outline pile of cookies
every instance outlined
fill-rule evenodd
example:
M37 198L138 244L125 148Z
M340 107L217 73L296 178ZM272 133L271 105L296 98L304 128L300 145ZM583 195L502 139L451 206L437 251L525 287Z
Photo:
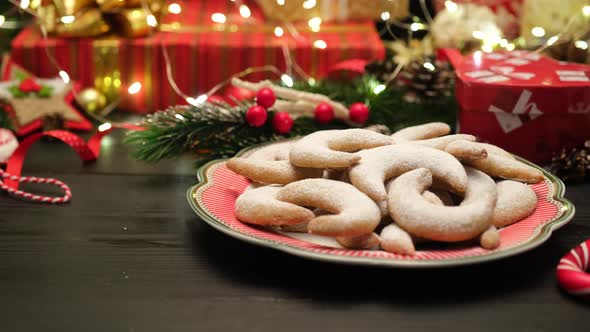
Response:
M498 229L522 220L533 212L537 203L536 193L525 183L536 183L544 180L542 172L515 159L511 154L496 146L477 142L474 136L462 134L450 135L450 127L443 123L430 123L403 129L390 136L364 129L329 130L315 132L298 140L272 144L259 149L245 157L233 158L227 162L227 168L257 183L237 198L235 209L236 217L243 222L280 228L285 231L307 232L336 238L343 247L358 249L381 249L394 253L410 255L415 254L415 244L427 241L451 242L478 241L483 248L493 249L501 245Z

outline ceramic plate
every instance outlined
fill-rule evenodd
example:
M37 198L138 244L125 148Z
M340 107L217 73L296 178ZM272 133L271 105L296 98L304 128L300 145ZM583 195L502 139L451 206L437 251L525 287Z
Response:
M273 229L250 225L238 221L234 213L234 204L238 196L247 189L250 184L249 180L230 171L226 166L226 160L215 160L200 168L198 172L198 184L188 190L188 201L196 213L207 223L228 235L251 243L268 247L306 258L340 263L402 267L440 267L473 264L500 259L521 253L539 246L551 236L553 231L564 225L573 218L575 210L571 202L564 198L565 188L561 180L534 164L520 158L518 159L542 171L545 176L545 181L530 186L537 193L538 201L536 209L532 215L517 223L500 230L501 246L494 250L486 250L474 245L442 244L418 249L415 256L404 256L376 250L359 250L343 249L334 239L309 234L278 232ZM237 155L247 155L260 146L243 150Z

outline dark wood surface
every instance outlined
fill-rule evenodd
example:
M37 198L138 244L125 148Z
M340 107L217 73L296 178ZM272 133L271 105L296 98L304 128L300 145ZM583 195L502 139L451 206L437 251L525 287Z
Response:
M244 243L219 233L197 218L187 204L184 193L196 180L190 157L150 166L130 159L118 133L104 140L101 158L95 164L82 165L73 151L61 143L42 142L34 146L25 165L24 174L57 177L71 185L74 195L71 204L54 206L24 203L0 194L0 330L5 331L188 331L203 330L226 331L448 331L587 331L590 305L572 299L556 286L555 268L560 256L590 236L590 185L568 185L566 196L575 204L577 212L572 222L555 233L549 241L531 252L493 263L449 269L409 270L347 266L310 261Z

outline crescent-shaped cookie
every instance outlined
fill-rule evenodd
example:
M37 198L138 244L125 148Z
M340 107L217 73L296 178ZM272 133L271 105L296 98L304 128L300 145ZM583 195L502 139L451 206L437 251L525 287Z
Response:
M499 228L508 226L527 217L533 213L537 204L537 197L533 189L527 185L516 181L505 180L499 182L496 184L498 195L498 197L494 211L492 221L493 225Z
M429 139L414 141L409 142L412 143L444 151L447 146L452 143L459 140L464 141L476 141L476 137L472 135L462 134L456 134L454 135L448 135Z
M357 153L362 159L357 164L352 166L349 171L349 176L353 185L373 199L378 202L388 198L384 182L393 177L417 168L428 168L437 180L448 185L454 191L460 193L465 191L467 184L467 176L464 168L459 161L447 153L434 149L412 144L399 144L364 150Z
M353 249L361 249L365 250L374 249L378 247L380 242L379 236L374 233L370 233L362 235L351 237L336 237L337 242L346 248Z
M461 160L473 160L487 158L488 153L485 147L481 144L470 141L464 140L457 140L448 144L443 150Z
M488 228L488 229L481 234L479 239L480 245L482 248L490 250L497 248L500 244L500 235L496 227L492 225Z
M289 150L294 142L280 142L265 146L255 151L247 157L238 157L230 159L225 165L234 172L247 178L255 182L273 184L285 184L307 178L316 178L322 176L322 171L317 169L303 168L293 166L288 160Z
M300 206L286 202L283 202L277 199L277 195L282 188L273 186L266 186L245 191L237 199L235 205L235 213L237 218L242 221L248 223L262 225L290 225L303 223L312 219L315 217L314 213L310 210Z
M277 193L277 200L301 206L320 208L332 214L318 216L309 221L308 228L310 233L321 235L351 237L371 233L377 226L381 219L379 208L376 203L353 186L347 183L325 179L307 179L288 184Z
M447 242L454 242L472 239L480 235L490 227L497 195L495 182L484 173L471 168L467 168L468 183L464 198L459 206L440 206L429 203L421 194L432 184L432 175L428 169L420 168L399 176L392 184L388 196L388 206L391 216L398 225L412 235L432 240Z
M380 240L380 244L381 248L388 252L405 255L410 255L410 256L415 254L415 247L412 239L410 235L405 231L395 224L392 223L383 228L379 236Z
M495 146L489 144L464 141L456 141L447 146L446 151L456 156L463 156L461 158L464 163L472 167L482 171L491 176L496 177L530 183L537 183L544 180L544 176L542 172L517 160L507 152ZM481 149L485 149L487 156L484 158L475 157L474 152Z
M362 129L348 129L346 130L328 130L315 132L304 137L294 144L291 149L289 155L289 159L292 164L300 167L323 168L345 168L357 162L361 157L358 155L350 152L392 144L391 137L377 133L373 131Z
M413 126L402 129L396 132L391 136L395 143L400 143L406 141L410 141L423 140L446 135L450 133L451 129L449 125L445 123L439 122L434 122L421 125Z

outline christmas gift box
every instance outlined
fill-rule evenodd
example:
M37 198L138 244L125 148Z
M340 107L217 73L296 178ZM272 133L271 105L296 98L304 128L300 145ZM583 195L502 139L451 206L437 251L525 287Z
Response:
M255 0L264 12L265 16L276 21L290 21L307 20L315 17L319 17L325 21L338 21L343 22L353 20L379 20L386 11L387 18L396 19L401 19L409 16L409 0L398 0L394 1L382 0L374 0L370 1L362 0L319 0L315 1L303 0L290 0L286 1L266 0Z
M483 140L495 144L532 161L542 163L549 162L553 154L563 148L580 145L590 137L590 66L557 61L538 54L519 51L499 53L487 53L479 52L463 57L458 50L442 50L442 55L448 57L456 71L456 97L460 106L458 125L460 132L476 135Z
M99 37L67 38L59 36L51 36L45 40L37 29L32 27L24 30L13 41L12 57L21 65L41 77L53 77L58 71L48 54L56 59L60 67L72 77L86 86L94 86L112 99L120 98L120 109L143 113L147 113L173 105L186 103L186 96L196 97L235 74L251 67L271 65L284 72L290 60L313 78L325 75L333 64L346 59L355 58L371 60L384 58L385 51L373 24L369 21L339 24L270 23L253 0L240 2L199 0L195 1L177 1L163 12L159 24L159 31L147 37L137 38L126 38L114 31L110 35ZM276 74L253 73L249 79L277 78ZM169 54L170 68L166 68L164 50ZM171 84L167 76L168 69L176 84ZM185 94L182 98L177 92Z

